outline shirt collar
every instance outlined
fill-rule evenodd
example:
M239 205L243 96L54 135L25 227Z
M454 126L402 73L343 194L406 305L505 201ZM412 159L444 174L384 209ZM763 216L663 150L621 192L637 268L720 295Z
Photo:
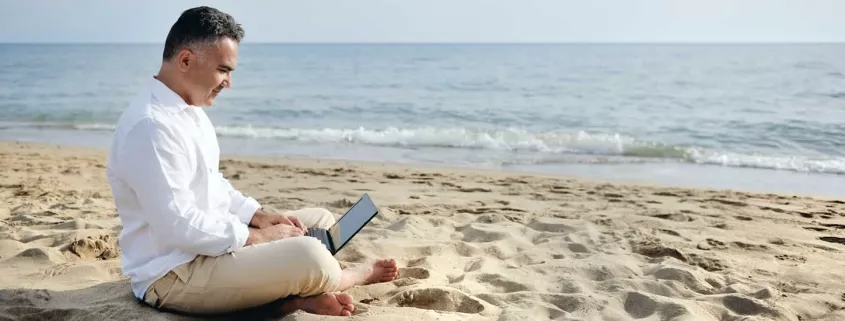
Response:
M162 105L167 106L175 107L178 111L182 111L187 108L192 106L184 101L181 97L159 80L153 77L150 83L150 89L153 95Z

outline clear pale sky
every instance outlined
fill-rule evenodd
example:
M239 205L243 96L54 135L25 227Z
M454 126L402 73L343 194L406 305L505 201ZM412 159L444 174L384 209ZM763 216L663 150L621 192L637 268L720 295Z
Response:
M233 15L246 29L246 42L568 42L845 42L845 0L503 0L343 0L209 1L203 2L167 0L0 0L0 42L163 42L169 28L183 10L201 3L215 7Z

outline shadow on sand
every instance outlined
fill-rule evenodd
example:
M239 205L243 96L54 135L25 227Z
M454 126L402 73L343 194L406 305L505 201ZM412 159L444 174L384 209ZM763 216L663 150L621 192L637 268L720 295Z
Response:
M160 311L135 298L127 281L117 281L95 285L88 288L64 291L54 291L39 289L6 289L0 290L0 320L158 320L165 320L169 321L182 320L279 320L284 316L272 313L278 306L281 300L257 308L229 314L211 316L186 314L174 311Z

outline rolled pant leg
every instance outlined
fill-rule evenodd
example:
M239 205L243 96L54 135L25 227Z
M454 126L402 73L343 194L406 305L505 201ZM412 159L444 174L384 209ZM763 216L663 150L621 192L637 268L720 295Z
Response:
M222 313L259 306L291 295L308 296L335 291L340 283L341 269L338 263L320 242L313 237L303 236L245 247L228 254L216 257L200 256L190 263L178 267L154 284L148 292L153 291L158 299L155 303L149 302L158 308L171 309L184 312L205 314L210 313ZM314 221L322 224L328 223L324 215ZM309 215L309 219L317 215Z

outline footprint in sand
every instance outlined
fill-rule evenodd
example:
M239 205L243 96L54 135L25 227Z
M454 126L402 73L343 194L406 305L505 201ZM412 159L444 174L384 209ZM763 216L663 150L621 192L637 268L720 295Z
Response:
M659 266L654 270L645 274L650 275L656 279L661 280L670 280L679 282L683 284L688 288L700 294L708 295L717 292L713 285L721 285L722 282L714 278L708 278L707 273L688 265L675 264L671 265L663 265Z
M497 230L492 228L478 226L474 224L471 224L464 227L456 229L464 234L463 241L466 242L475 242L482 243L498 241L505 239L509 237L509 233L504 231Z
M571 243L567 245L567 246L571 252L576 253L589 253L590 251L586 246L580 243Z
M661 319L666 318L667 315L671 315L678 319L688 319L692 316L705 314L709 311L704 310L700 310L695 306L690 306L683 304L678 300L655 296L638 292L629 292L626 296L624 307L625 311L632 317L636 319L641 319L660 315ZM727 309L736 314L743 316L761 316L777 320L785 319L785 315L776 310L769 307L765 302L752 298L736 294L729 294L725 295L711 296L710 300L719 302Z
M819 232L824 232L828 231L828 229L821 227L806 226L802 228L804 229Z
M492 192L492 190L487 188L475 187L462 187L458 189L458 191L466 193L485 192L485 193Z
M480 283L489 285L490 292L497 293L507 293L527 291L531 291L535 290L526 285L507 279L503 274L497 274L483 273L476 276L476 280Z
M520 217L512 215L507 215L496 213L497 210L493 209L494 213L480 215L475 221L476 223L480 223L493 224L505 222L515 222L519 223ZM457 211L461 213L467 213L460 210ZM482 209L485 210L492 210L490 209ZM499 210L504 210L503 208Z
M461 241L454 243L455 249L457 254L463 257L476 257L482 254L483 250L477 247L470 243Z
M521 292L503 294L493 293L487 293L479 294L478 298L498 307L521 306L540 308L539 302L547 302L555 308L548 309L549 317L555 320L571 320L568 318L562 318L558 313L564 311L568 313L580 314L589 311L596 311L602 309L603 304L595 299L585 295L579 294L555 293ZM524 315L516 318L500 318L500 320L529 320ZM579 318L573 318L576 320L582 320Z
M486 209L480 209L482 208L477 209L469 208L460 208L462 209L457 209L456 211L457 213L476 214L474 215L482 214L487 212Z
M456 289L450 288L445 288L434 287L430 288L420 288L407 290L400 292L387 300L388 304L400 307L412 307L422 309L451 312L472 313L479 313L485 310L484 305L478 300Z
M64 175L81 175L80 169L77 167L70 167L61 171L60 173Z
M806 258L806 257L794 255L785 254L781 254L775 256L776 259L786 261L793 261L801 263L805 263L807 259Z
M692 253L687 256L687 263L692 265L697 266L709 272L713 272L722 271L727 269L727 265L722 261L718 259L711 257L703 256L693 253Z
M686 215L677 213L669 213L665 214L661 214L653 215L652 217L668 220L672 221L683 222L687 222L694 221L695 219Z
M571 233L576 232L580 230L574 226L564 223L567 222L562 219L551 217L538 217L533 219L527 226L532 229L542 232L559 233Z
M730 310L740 315L761 315L775 317L774 319L781 319L782 315L775 310L769 307L769 304L756 299L735 294L724 295L721 302Z
M845 229L845 224L827 224L823 223L820 225L827 227L829 227L837 229Z
M662 232L662 233L677 237L682 237L680 233L676 231L672 230L664 229L659 229L656 231Z
M658 303L650 297L638 292L632 292L627 295L624 305L625 311L631 316L636 319L640 319L648 317L654 314L658 306Z
M783 209L774 207L762 206L757 207L761 210L765 210L772 211L778 213L782 213L787 212Z
M806 212L795 212L798 214L802 217L804 218L808 218L811 219L815 217L814 213Z
M819 239L826 242L842 244L845 245L845 238L839 237L829 236L825 236L823 237L819 237Z
M486 262L486 259L482 258L478 258L474 260L467 263L464 269L465 272L471 272L479 270L483 267Z
M746 243L744 242L736 241L731 243L734 246L743 250L751 250L762 251L770 249L767 245L761 244Z
M658 258L666 256L675 258L681 261L687 262L687 257L676 249L667 247L661 244L652 242L632 242L633 252L642 255L653 258Z
M726 249L727 247L725 243L718 240L708 238L705 241L698 244L697 248L703 250L717 249L720 250Z
M422 279L426 279L430 277L430 272L428 269L420 267L410 267L406 268L400 268L398 278L409 278Z

